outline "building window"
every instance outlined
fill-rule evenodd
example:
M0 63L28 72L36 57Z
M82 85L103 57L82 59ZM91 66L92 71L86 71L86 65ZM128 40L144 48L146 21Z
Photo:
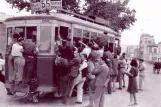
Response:
M148 41L149 44L151 44L151 41Z
M155 47L154 52L155 53L157 53L157 49Z
M149 53L152 53L152 47L149 47Z

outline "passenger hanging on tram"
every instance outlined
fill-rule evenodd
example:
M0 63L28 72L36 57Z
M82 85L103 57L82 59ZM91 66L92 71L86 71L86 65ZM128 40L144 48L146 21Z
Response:
M62 57L67 59L69 62L71 60L73 56L72 57L74 50L74 46L71 42L71 40L68 36L67 40L62 40L62 45L59 46L59 52L61 53Z
M24 39L20 37L21 38L18 38L17 42L13 44L11 54L13 56L14 62L14 71L12 79L12 83L16 84L17 85L21 84L22 82L23 76L23 72L25 64L25 60L23 56L23 52L24 50L22 46L23 42Z
M33 41L33 35L27 35L27 39L25 40L23 44L23 48L24 50L23 55L25 59L25 66L24 73L23 77L24 75L24 81L22 81L26 84L30 84L31 80L35 78L36 78L36 70L34 69L35 67L35 60L36 60L35 58L38 51L36 45ZM30 91L33 91L33 89L30 89Z
M74 78L73 82L69 95L71 96L72 93L75 86L77 86L77 101L74 103L82 104L83 98L83 87L85 80L86 82L86 76L85 78L82 74L82 70L86 68L87 68L88 64L87 66L87 55L86 54L82 54L81 57L82 62L81 60L81 62L77 76Z
M63 103L64 104L68 103L67 102L68 89L68 85L69 73L69 65L67 59L62 57L61 54L57 55L57 58L55 62L56 66L56 68L57 72L56 70L58 77L59 84L58 82L58 90L57 95L58 93L57 97L62 97Z
M19 37L19 35L18 34L14 34L9 38L11 38L9 44L8 44L6 53L9 57L8 58L8 69L9 79L8 79L10 83L12 80L12 79L14 71L14 62L13 57L11 53L12 52L12 48L13 44L17 42L17 40ZM13 95L13 94L9 88L7 88L7 95Z

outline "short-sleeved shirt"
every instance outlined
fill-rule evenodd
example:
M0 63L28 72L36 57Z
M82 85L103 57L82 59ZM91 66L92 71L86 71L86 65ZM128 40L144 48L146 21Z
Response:
M121 68L125 68L126 69L127 68L127 64L125 59L119 59L118 64L119 66L117 67Z
M87 56L88 58L91 52L91 48L87 47L86 46L80 54L86 54Z
M141 64L141 66L140 64L138 68L140 72L139 73L140 76L145 76L145 68L143 64Z
M13 57L14 56L22 56L22 52L20 51L24 48L22 46L17 43L16 43L14 44L13 44L11 53Z
M24 56L25 54L28 55L34 55L34 53L36 50L36 44L31 41L27 40L26 40L23 45L24 51Z

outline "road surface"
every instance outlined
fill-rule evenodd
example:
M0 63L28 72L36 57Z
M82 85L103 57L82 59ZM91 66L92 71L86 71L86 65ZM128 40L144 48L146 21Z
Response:
M137 93L138 105L134 106L135 107L161 107L161 74L153 74L152 69L152 65L150 64L145 64L146 68L145 88L144 91L140 92ZM38 104L35 104L28 102L29 101L23 98L19 98L15 96L9 96L5 95L5 98L0 98L0 103L1 107L40 107L84 107L89 104L88 97L88 95L84 95L84 99L83 104L75 104L75 97L70 98L67 105L65 105L61 104L61 100L59 99L55 99L50 97L46 98L42 98ZM129 102L129 94L126 90L128 81L126 81L126 88L122 90L118 90L110 95L108 94L106 94L106 96L105 107L127 107L127 106ZM3 87L3 84L0 84L0 94L6 94ZM127 76L126 79L127 80L128 80ZM118 83L117 86L118 88Z

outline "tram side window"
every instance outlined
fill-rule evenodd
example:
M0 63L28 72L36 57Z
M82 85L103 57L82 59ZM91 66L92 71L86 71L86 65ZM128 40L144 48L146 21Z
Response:
M15 29L14 33L16 33L20 35L20 37L24 38L25 36L25 27L15 27Z
M68 27L60 26L60 37L63 39L67 39L68 35Z
M7 39L8 37L7 41L7 45L9 45L13 42L13 38L12 34L13 36L12 31L12 27L8 27L7 30Z
M53 27L49 26L40 26L40 44L39 51L43 53L50 52L51 52L51 28Z
M73 37L74 35L73 39L73 43L74 43L76 47L80 47L80 44L77 42L81 40L82 33L82 29L74 28L74 33Z
M90 32L86 30L83 30L83 41L86 45L89 41Z
M91 40L95 40L97 37L97 33L95 32L91 32Z
M29 36L32 36L33 43L34 41L36 44L37 36L37 27L36 26L32 26L30 27L26 27L26 33L27 33L26 37L28 40Z
M104 34L98 33L98 37L102 36Z

